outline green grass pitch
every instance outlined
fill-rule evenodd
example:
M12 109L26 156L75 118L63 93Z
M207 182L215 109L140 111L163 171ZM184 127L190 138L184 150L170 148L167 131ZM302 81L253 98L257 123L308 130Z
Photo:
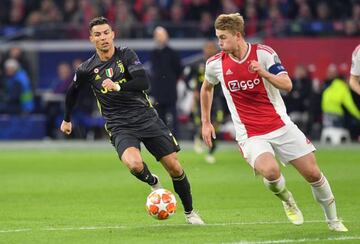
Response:
M192 184L194 206L206 222L206 226L192 226L185 224L182 206L178 205L177 213L170 220L158 221L148 216L145 210L145 201L150 189L131 175L118 159L116 154L110 145L102 148L91 147L77 148L25 149L20 147L16 149L5 149L0 147L0 243L170 243L343 243L360 243L360 148L323 148L316 152L318 163L329 180L336 198L339 214L349 229L348 233L335 233L328 230L321 208L314 200L309 186L292 167L282 168L287 183L304 215L305 223L301 226L294 226L287 221L280 202L264 187L260 178L254 176L251 169L244 161L235 147L219 150L216 155L217 160L216 164L210 165L203 160L204 155L199 155L189 149L180 151L179 157ZM173 191L172 183L164 169L144 149L143 156L152 172L160 176L163 186Z

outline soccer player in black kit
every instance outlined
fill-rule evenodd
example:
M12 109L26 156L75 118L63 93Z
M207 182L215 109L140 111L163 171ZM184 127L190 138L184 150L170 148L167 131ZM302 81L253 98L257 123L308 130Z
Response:
M151 190L162 188L158 177L152 174L143 160L140 151L140 142L142 142L148 150L164 167L172 178L174 189L179 196L184 207L186 221L190 224L205 224L199 215L193 211L190 184L177 158L177 153L180 148L174 137L162 120L158 116L156 111L152 106L144 90L149 88L149 80L143 66L134 51L125 47L114 47L114 33L106 18L98 17L91 20L89 24L90 38L96 49L96 53L89 59L80 65L68 90L65 101L65 113L60 130L66 134L70 134L72 130L71 117L71 111L75 105L78 93L81 89L83 84L89 83L98 101L99 108L106 121L105 128L109 134L111 141L121 160L135 177L151 186Z

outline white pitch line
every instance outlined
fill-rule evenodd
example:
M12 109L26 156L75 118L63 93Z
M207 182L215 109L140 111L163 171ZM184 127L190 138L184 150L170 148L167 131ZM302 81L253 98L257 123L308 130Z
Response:
M55 227L43 228L39 230L46 231L65 231L82 230L93 230L110 229L123 229L127 228L127 226L123 226L118 225L114 226L92 226L74 227L61 227L57 228Z
M339 241L356 240L360 240L360 236L345 236L341 237L336 237L322 238L324 239L318 238L313 238L293 239L283 239L277 240L257 241L245 241L245 240L237 242L225 243L221 243L224 244L271 244L288 243L292 243L311 242L315 242L334 241Z
M38 231L75 231L92 230L115 229L135 229L152 227L165 227L188 226L192 226L188 224L154 224L152 225L143 225L131 226L125 225L103 226L91 226L69 227L55 227L33 228L12 229L8 229L0 230L0 234L3 233L27 232ZM289 224L288 221L258 221L256 222L241 222L219 223L210 223L203 226L198 226L200 227L223 226L246 225L258 225ZM304 223L325 223L325 221L317 220L309 220Z
M29 232L33 230L31 229L27 228L29 229L12 229L4 230L0 230L0 233L6 233L21 232Z

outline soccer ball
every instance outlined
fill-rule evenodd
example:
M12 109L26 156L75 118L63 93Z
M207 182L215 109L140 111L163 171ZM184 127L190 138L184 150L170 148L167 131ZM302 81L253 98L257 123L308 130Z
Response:
M176 199L174 195L171 191L164 189L159 189L150 193L147 198L146 205L147 212L153 217L156 219L160 220L164 220L169 218L170 217L175 213L176 209Z

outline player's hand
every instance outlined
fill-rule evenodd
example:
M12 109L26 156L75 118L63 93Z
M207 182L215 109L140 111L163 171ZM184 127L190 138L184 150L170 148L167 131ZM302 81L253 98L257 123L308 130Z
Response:
M202 124L202 137L204 142L207 146L211 148L213 146L212 141L214 139L216 139L216 135L215 130L213 126L210 122L207 122Z
M256 72L261 76L263 77L264 76L266 71L265 70L260 64L260 63L255 60L252 60L250 63L249 67L250 71Z
M60 129L63 133L67 135L71 134L72 130L72 124L71 122L67 122L63 120L61 124Z
M108 90L109 91L116 91L120 90L119 88L120 86L112 81L112 80L108 78L106 79L102 82L102 87Z

